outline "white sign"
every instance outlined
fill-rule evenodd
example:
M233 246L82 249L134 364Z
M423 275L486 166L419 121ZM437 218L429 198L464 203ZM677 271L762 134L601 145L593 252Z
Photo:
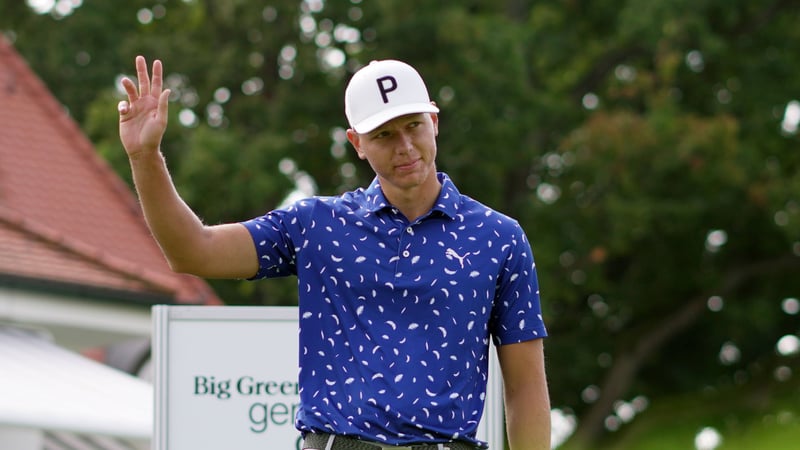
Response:
M299 403L297 376L298 338L298 313L296 307L178 306L159 305L153 308L153 357L155 373L155 419L153 441L153 450L229 450L262 450L266 448L301 449L301 438L294 426L294 419ZM478 439L488 442L491 449L502 449L504 437L502 387L496 355L492 347L490 372L485 411L478 430Z

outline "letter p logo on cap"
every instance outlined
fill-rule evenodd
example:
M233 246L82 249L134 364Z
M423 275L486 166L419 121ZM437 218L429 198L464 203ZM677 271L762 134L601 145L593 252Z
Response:
M389 103L389 100L387 96L388 93L397 90L397 82L395 78L391 76L385 76L377 79L378 88L384 103ZM385 82L389 82L388 86Z

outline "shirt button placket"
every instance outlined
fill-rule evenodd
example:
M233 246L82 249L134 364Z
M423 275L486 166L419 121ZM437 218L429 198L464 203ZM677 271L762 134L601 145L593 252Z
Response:
M406 258L410 257L411 253L410 251L406 249L407 250L403 250L401 254L404 258ZM413 230L411 226L407 226L407 228L405 230L406 234L409 235L413 235Z

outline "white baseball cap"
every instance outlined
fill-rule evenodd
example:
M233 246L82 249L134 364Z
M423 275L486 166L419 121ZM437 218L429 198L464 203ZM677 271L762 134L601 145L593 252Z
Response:
M345 114L350 125L358 134L368 133L384 123L399 116L416 113L438 113L439 109L432 104L423 79L415 69L406 63L395 60L383 60L372 62L355 73L349 82L345 92Z

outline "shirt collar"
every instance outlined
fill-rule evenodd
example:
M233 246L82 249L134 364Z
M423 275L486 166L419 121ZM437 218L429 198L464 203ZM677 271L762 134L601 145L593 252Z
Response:
M461 196L459 191L446 173L438 172L437 176L442 186L440 193L429 214L434 212L438 212L446 216L451 218L455 217L460 206ZM377 212L384 209L389 209L393 207L384 195L377 176L365 191L367 208L372 212Z

